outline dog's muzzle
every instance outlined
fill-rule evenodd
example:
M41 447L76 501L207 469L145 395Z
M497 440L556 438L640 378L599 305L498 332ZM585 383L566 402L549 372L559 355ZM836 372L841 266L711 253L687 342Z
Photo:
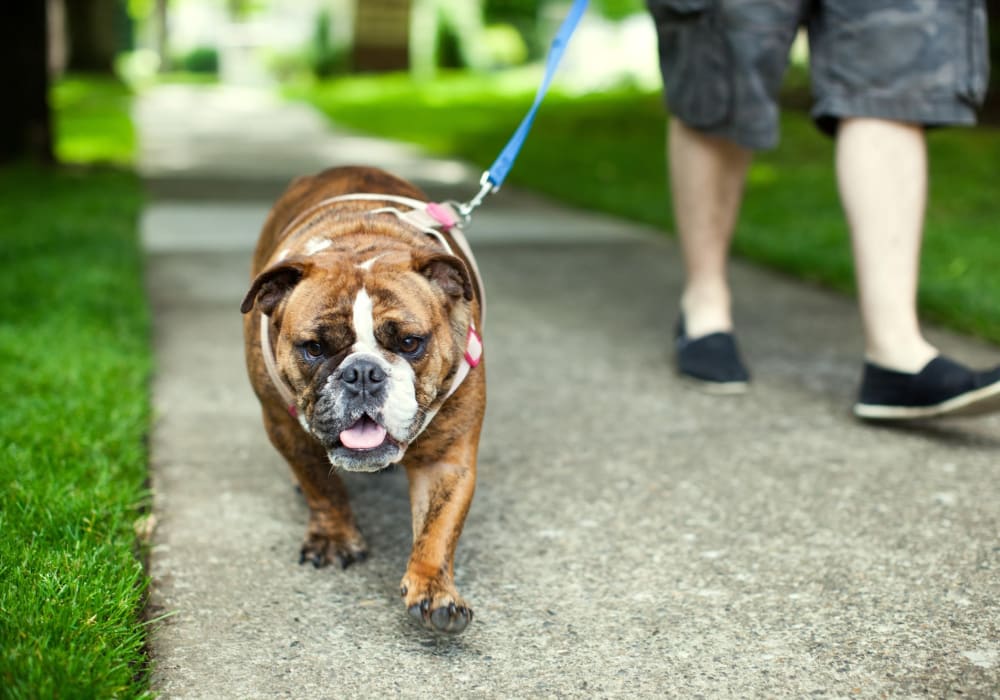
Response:
M338 380L342 387L345 395L362 404L381 401L385 398L387 374L379 364L367 358L359 358L340 368Z
M317 399L311 419L311 432L326 448L330 460L335 466L351 471L377 471L398 460L405 450L405 445L399 441L406 439L394 422L393 399L391 368L372 355L359 355L348 359L327 377Z

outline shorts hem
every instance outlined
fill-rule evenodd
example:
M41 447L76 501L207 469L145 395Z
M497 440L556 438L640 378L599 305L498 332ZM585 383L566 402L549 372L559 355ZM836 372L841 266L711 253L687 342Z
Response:
M753 151L761 151L772 150L779 145L779 136L776 130L760 131L753 132L739 129L739 126L731 123L708 127L693 125L682 116L676 113L672 114L689 128L702 134L726 140Z
M918 98L908 99L897 96L876 97L870 96L825 96L812 107L811 115L820 130L829 135L835 135L837 124L841 118L865 117L912 123L924 126L969 126L977 123L975 108L953 97L942 97L938 99Z

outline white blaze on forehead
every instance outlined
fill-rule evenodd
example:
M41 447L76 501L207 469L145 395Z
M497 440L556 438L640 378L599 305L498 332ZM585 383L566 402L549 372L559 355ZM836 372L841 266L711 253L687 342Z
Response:
M374 326L373 303L366 290L362 288L358 293L353 304L352 319L356 338L353 350L357 352L369 352L378 355L378 348L374 333Z
M376 362L386 374L388 382L386 398L381 408L381 419L389 434L398 440L409 440L412 435L412 429L419 407L416 397L416 377L412 367L406 360L379 347L374 330L375 323L372 300L363 287L358 293L353 304L352 320L356 338L350 355L344 359L342 365L347 367L357 355L363 355Z
M314 237L307 242L304 249L305 255L312 255L331 246L332 242L328 239L320 237Z
M369 271L372 267L375 262L382 256L378 255L364 262L357 265L356 267L362 270Z

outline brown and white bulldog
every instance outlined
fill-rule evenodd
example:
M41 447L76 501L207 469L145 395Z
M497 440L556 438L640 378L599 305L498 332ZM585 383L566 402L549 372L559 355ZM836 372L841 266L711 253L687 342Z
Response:
M365 558L368 550L351 511L346 490L335 470L373 472L401 462L407 470L414 542L400 590L406 607L426 628L460 633L472 619L472 610L457 592L453 579L454 553L474 491L479 437L484 414L486 390L480 333L483 297L475 264L449 206L430 203L418 188L381 170L347 166L295 180L275 204L263 228L252 262L252 283L241 305L249 377L262 406L264 425L273 445L289 462L311 511L300 560L321 567L336 559L343 567Z

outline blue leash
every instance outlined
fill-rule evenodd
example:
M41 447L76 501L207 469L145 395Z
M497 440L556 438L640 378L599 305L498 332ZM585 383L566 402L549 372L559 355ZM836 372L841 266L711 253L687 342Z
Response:
M482 175L480 180L481 190L467 203L458 205L458 211L467 222L473 210L477 208L488 194L498 191L515 161L533 124L535 116L545 96L571 37L577 26L587 6L588 0L574 0L571 8L551 43L547 57L543 79L537 91L532 105L512 136L491 166Z

